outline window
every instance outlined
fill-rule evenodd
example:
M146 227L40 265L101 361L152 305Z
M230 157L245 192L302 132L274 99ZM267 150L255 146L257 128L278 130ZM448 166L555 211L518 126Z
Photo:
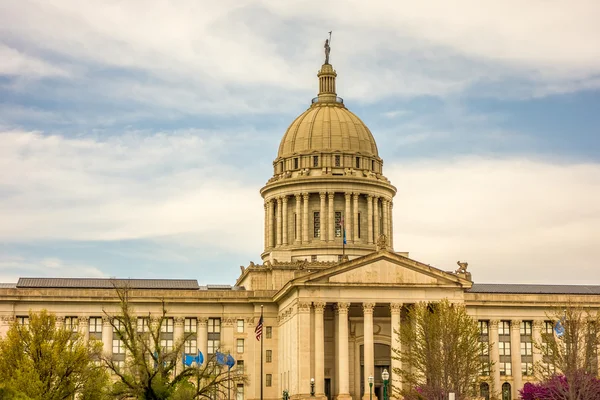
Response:
M374 171L375 171L375 162L373 159L371 162L371 170Z
M161 324L161 332L164 333L173 333L173 326L174 322L173 318L164 318Z
M236 369L239 374L243 374L244 372L244 360L238 360L236 366L237 364L237 369Z
M485 400L490 400L489 388L489 384L485 382L484 382L480 384L480 397L481 397Z
M298 169L299 167L299 160L298 158L294 158L294 169Z
M358 216L358 221L357 219L358 223L357 226L358 234L358 238L361 238L361 214L359 211Z
M208 354L215 354L220 347L220 342L221 320L218 318L208 318L208 346L207 350Z
M123 360L118 360L113 362L116 368L118 371L122 371L125 367L125 361Z
M271 387L272 385L272 374L266 374L266 382L265 386L267 387Z
M284 161L280 162L280 172L281 174L284 170L284 162L282 162Z
M505 382L502 386L502 400L511 400L511 385L507 382Z
M520 335L526 335L531 336L532 334L532 322L530 321L522 321L520 325Z
M315 238L319 238L320 236L320 212L314 212L313 216L314 220L314 236Z
M355 162L356 160L356 164L355 164L357 169L361 168L360 167L360 158L358 157L356 157Z
M488 321L480 321L482 320L478 321L479 330L481 335L487 335L488 333Z
M509 356L511 355L510 342L500 342L498 343L499 351L499 355L501 356L506 355L504 356Z
M553 322L551 321L545 321L544 324L544 333L547 334L553 334Z
M343 256L341 255L336 256L338 257L338 262L341 262L343 260Z
M28 326L29 324L29 317L27 316L17 316L16 318L18 325L24 326Z
M239 333L243 333L244 331L244 320L242 319L238 319L237 322L237 332Z
M521 354L522 356L526 356L533 355L532 344L531 342L522 342L520 343L521 349Z
M89 332L92 333L101 333L102 331L102 318L100 317L90 317L89 320Z
M272 350L266 350L266 363L271 363L272 361Z
M121 330L122 326L121 321L115 318L113 321L113 333L117 333Z
M137 331L138 333L145 332L149 332L149 319L146 317L138 317L137 320Z
M483 376L489 376L490 372L489 346L489 321L485 320L479 320L478 323L480 334L479 340L480 344L480 361L481 365L480 370L480 374Z
M267 339L271 339L272 337L272 328L271 326L267 326L266 329L265 334L265 336Z
M341 156L339 155L335 155L335 167L340 167L341 165Z
M311 255L311 260L312 262L316 262L317 260L317 255Z
M533 374L533 364L530 362L522 362L521 365L521 371L523 376L532 376Z
M65 329L70 331L75 332L78 330L78 318L76 317L65 317Z
M319 157L317 156L313 156L313 167L318 167L319 165Z
M196 333L197 331L197 319L195 318L185 318L184 323L184 332L187 333Z
M244 400L244 385L242 384L237 384L236 393L236 400Z
M161 339L160 343L163 351L169 352L173 350L173 340L171 339Z
M342 235L342 213L340 212L335 212L335 237L341 237Z
M508 376L512 375L511 364L510 362L501 362L500 361L499 366L500 375L504 376Z
M112 343L113 351L112 349L113 354L124 354L124 348L123 341L119 339L113 339Z
M510 322L508 321L500 321L498 325L498 331L499 335L510 335Z
M184 350L185 354L197 354L197 343L196 339L192 338L189 339L184 342Z
M236 340L237 346L237 353L244 353L244 339L238 339Z

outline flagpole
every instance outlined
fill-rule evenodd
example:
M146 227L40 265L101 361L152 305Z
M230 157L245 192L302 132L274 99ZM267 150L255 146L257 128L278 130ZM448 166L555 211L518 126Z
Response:
M263 340L264 332L261 332L260 341L260 394L260 400L263 400ZM260 320L262 321L264 328L263 311L263 305L261 305L261 316Z

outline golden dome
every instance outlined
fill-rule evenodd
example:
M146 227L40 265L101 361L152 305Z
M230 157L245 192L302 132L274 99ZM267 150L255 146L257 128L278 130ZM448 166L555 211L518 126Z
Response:
M318 74L319 80L319 95L313 100L310 108L298 117L294 121L287 130L279 146L278 158L285 158L295 155L317 152L330 152L337 151L349 154L357 154L378 158L378 152L375 140L367 126L354 114L345 107L341 98L337 97L335 89L335 79L337 75L333 68L330 64L324 64Z

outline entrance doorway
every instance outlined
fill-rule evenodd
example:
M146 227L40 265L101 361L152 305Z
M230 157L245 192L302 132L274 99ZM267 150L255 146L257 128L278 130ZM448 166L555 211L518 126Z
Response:
M392 377L392 372L390 369L391 362L390 351L390 346L388 345L376 343L374 346L374 372L373 379L374 377L373 392L373 399L383 400L383 385L382 374L384 369L387 369L390 374L390 382L388 382L388 390L389 390ZM361 379L360 384L360 390L361 398L366 394L368 398L369 392L369 386L365 386L364 363L364 346L360 345L360 375Z

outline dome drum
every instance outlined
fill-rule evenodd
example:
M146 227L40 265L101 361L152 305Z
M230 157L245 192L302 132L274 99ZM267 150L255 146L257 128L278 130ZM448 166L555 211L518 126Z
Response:
M320 152L314 151L307 154L294 154L287 157L279 158L273 162L274 172L274 177L278 178L308 176L322 176L326 175L341 176L345 175L358 176L367 176L371 173L378 174L382 173L383 162L379 157L357 153L347 153L339 151L325 152Z

